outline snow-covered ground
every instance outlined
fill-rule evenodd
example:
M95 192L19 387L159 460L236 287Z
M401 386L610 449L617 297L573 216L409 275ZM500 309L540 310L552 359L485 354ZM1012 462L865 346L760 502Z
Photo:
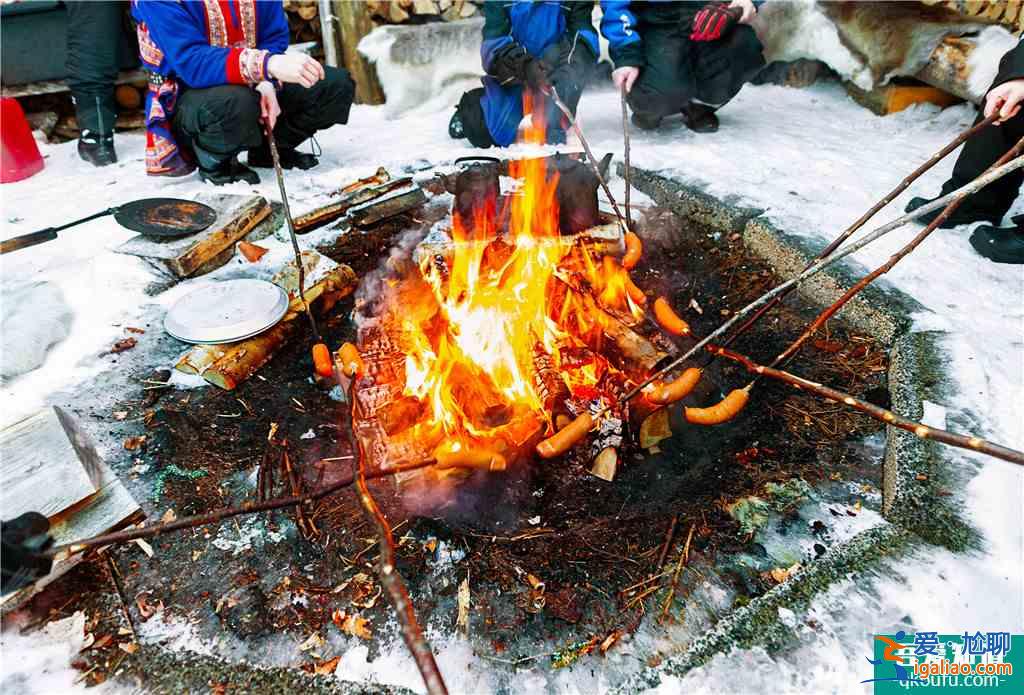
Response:
M838 86L827 84L800 90L769 86L747 88L721 112L722 128L717 134L697 136L671 122L655 133L633 133L632 163L643 168L668 170L716 195L736 195L742 205L761 208L776 225L822 246L903 177L972 121L972 109L919 107L882 119L854 104ZM1024 631L1024 476L1018 467L950 451L950 461L978 471L963 488L964 515L984 535L985 551L969 557L932 549L904 561L891 575L836 586L812 604L818 628L797 627L803 646L775 659L760 649L733 652L662 686L662 692L750 692L767 688L785 692L866 692L863 656L869 652L871 635L903 626L946 633L981 630ZM919 326L944 331L948 375L959 392L946 406L951 429L967 429L1022 450L1024 443L1024 268L989 263L972 252L966 229L938 232L887 276L888 280L928 308L918 318ZM0 316L10 317L9 293L29 283L48 281L61 290L73 316L67 337L50 350L42 367L0 386L1 426L42 404L53 391L68 389L110 367L94 357L118 338L146 304L163 301L144 294L156 275L138 259L110 251L132 235L107 217L63 233L56 242L0 257L4 304ZM77 160L74 143L42 147L47 169L29 180L0 187L4 238L65 222L127 200L154 195L189 197L211 189L193 176L180 181L146 178L143 169L143 137L137 133L118 136L119 165L97 170ZM449 110L383 121L380 108L355 107L350 124L318 136L325 153L318 169L287 174L291 194L298 202L386 166L395 174L406 167L449 162L472 151L446 136ZM581 105L581 122L596 152L622 151L618 96L610 92L586 93ZM411 661L398 643L371 664L355 652L344 659L338 675L420 687ZM473 656L457 642L438 644L440 664L455 692L478 692L489 687L484 662L466 669ZM605 684L596 662L560 674L554 686L565 692L590 692ZM935 193L953 165L953 157L937 166L877 219L879 224L895 216L910 195ZM876 267L920 228L912 225L857 253L855 261ZM223 191L279 197L271 171L262 169L260 186L237 184ZM12 650L21 650L4 637L3 671L12 672ZM518 683L528 689L542 684L526 670Z

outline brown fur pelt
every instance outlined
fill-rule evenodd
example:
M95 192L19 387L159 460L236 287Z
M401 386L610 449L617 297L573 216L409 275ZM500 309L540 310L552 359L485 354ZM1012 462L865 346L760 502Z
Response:
M821 11L835 24L842 44L868 67L876 84L883 84L895 75L914 75L922 68L941 41L948 36L958 36L979 31L992 22L966 19L956 12L941 6L931 6L915 2L843 2L820 2Z

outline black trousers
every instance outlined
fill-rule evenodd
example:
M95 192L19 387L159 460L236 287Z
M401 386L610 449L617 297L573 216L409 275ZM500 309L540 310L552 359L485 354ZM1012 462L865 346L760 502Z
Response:
M187 89L180 95L173 119L176 136L194 150L201 166L210 170L244 149L257 148L264 144L263 128L260 122L260 97L254 89L240 85L224 85L201 89ZM282 113L275 124L274 137L280 149L294 149L318 131L347 122L356 87L344 69L325 66L325 78L309 89L296 84L286 84L277 94Z
M728 35L717 41L705 42L691 41L689 37L692 27L692 12L684 12L678 21L667 23L649 23L642 20L638 30L643 37L645 63L636 82L628 95L628 101L639 123L654 127L664 117L677 112L694 100L719 108L730 100L764 67L763 46L750 26L737 25Z
M947 194L969 183L980 175L1013 147L1024 135L1024 111L1001 125L987 127L966 142L955 164L951 178L943 185L942 194ZM1024 181L1024 171L1017 170L992 183L965 199L959 211L972 214L977 212L979 218L998 221L1005 215L1018 196ZM979 114L976 122L983 120L983 114Z
M114 88L118 73L118 53L122 38L124 3L95 0L66 1L68 17L66 66L68 73L67 81L75 103L79 128L108 134L113 132L116 115Z

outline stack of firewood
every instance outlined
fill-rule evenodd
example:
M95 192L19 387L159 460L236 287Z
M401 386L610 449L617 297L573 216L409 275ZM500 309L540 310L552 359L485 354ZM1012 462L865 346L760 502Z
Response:
M321 27L319 17L318 4L316 0L284 0L283 4L289 22L291 43L299 43L313 41L321 43Z
M469 0L368 0L366 4L369 13L375 22L386 24L397 24L413 21L452 21L469 17L478 13L480 3Z
M927 5L940 5L967 17L1000 24L1008 28L1011 32L1018 33L1024 32L1024 13L1020 0L920 0Z

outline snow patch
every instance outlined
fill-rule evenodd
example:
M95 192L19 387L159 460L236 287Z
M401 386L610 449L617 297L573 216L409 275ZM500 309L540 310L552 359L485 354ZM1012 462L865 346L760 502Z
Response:
M10 289L4 287L0 294L0 308L2 312L0 319L0 378L11 379L38 368L44 363L49 348L69 335L73 314L60 288L53 283L44 281Z

